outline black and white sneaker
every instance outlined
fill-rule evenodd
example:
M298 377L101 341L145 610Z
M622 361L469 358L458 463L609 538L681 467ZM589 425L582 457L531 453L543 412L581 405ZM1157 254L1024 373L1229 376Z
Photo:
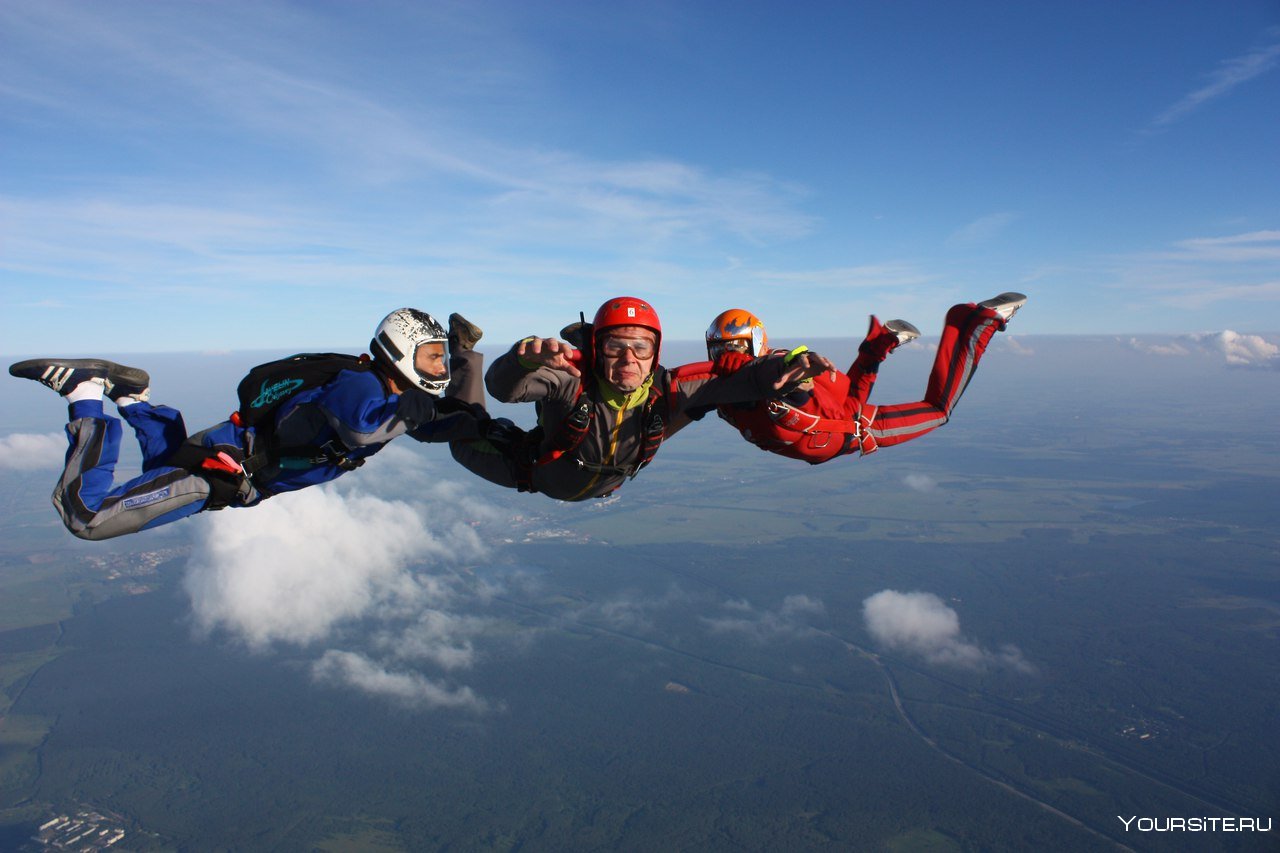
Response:
M64 396L82 382L98 379L104 387L106 394L113 400L120 396L137 396L147 391L150 381L146 371L122 365L103 359L67 359L47 358L22 361L10 366L9 371L12 376L37 381Z
M149 397L149 390L150 378L146 371L138 368L127 367L113 362L108 362L108 374L106 378L106 387L105 396L111 400L118 403L124 398L130 398L134 401L147 401Z
M1006 324L1027 301L1028 297L1024 294L1013 292L1006 292L978 303L979 307L992 309Z

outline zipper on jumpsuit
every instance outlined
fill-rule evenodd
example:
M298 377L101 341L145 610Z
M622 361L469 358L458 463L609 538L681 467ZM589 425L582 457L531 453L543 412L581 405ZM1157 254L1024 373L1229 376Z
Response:
M614 466L623 418L624 414L629 410L625 403L624 406L615 412L616 418L611 432L608 457L603 461L603 465ZM581 500L600 478L602 471L596 471L586 486L570 500L574 501Z

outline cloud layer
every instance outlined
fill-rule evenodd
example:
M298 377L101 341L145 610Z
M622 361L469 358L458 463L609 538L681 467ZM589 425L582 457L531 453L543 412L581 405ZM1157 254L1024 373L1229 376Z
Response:
M21 470L57 470L63 467L67 446L67 439L61 432L46 434L17 433L8 436L0 437L0 469Z
M918 655L931 663L974 670L1002 667L1028 673L1034 670L1015 646L1007 645L996 651L988 650L962 636L958 614L934 594L922 592L903 592L884 590L867 598L863 603L864 620L867 628L877 643L885 647Z
M1129 347L1145 354L1161 356L1186 356L1196 353L1205 353L1222 356L1229 365L1240 367L1251 367L1280 369L1280 347L1259 335L1243 334L1229 330L1183 335L1169 341L1154 342L1131 338L1126 342Z

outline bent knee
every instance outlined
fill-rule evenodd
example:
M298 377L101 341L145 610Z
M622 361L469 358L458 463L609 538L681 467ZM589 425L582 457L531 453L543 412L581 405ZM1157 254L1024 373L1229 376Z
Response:
M73 526L68 523L67 528L76 538L88 541L101 541L123 535L132 531L121 529L112 530L108 528L77 525Z

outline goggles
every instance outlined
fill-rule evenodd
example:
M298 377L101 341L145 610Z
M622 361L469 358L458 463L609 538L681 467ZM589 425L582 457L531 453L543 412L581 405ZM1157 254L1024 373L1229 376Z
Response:
M725 352L732 352L749 353L752 344L748 340L739 338L708 342L708 354L713 359Z
M628 338L606 337L599 343L602 354L612 358L621 357L626 350L630 350L637 360L642 360L652 357L655 351L655 342L651 340L642 338Z

